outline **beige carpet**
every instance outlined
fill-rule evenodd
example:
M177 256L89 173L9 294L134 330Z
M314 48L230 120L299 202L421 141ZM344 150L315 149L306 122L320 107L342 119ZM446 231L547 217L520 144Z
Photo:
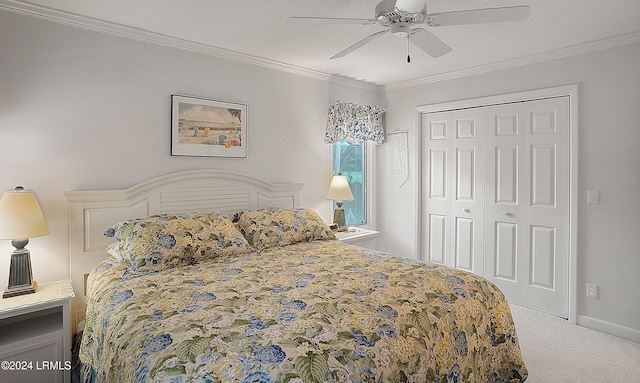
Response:
M640 382L640 344L622 339L589 329L571 324L566 320L522 307L512 305L511 308L520 342L522 354L529 373L526 383L625 383Z

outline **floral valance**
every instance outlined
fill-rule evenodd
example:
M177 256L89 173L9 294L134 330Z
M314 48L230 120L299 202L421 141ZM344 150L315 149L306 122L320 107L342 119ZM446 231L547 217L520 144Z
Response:
M383 125L383 115L385 110L378 106L361 105L337 101L329 107L324 143L334 143L339 142L346 138L350 144L359 145L366 140L371 140L378 144L385 142L385 137Z

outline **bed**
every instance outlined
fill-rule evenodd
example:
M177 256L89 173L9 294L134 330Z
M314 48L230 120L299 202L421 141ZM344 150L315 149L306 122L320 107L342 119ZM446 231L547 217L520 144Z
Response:
M202 187L233 188L264 189L245 206L228 209L192 209L191 205L123 217L101 227L110 255L96 255L87 280L87 309L80 351L84 382L523 382L527 376L509 307L502 293L493 284L471 273L340 243L315 211L298 207L300 184L273 185L238 176L220 180L217 170L156 179L143 190L134 188L114 199L112 193L71 193L72 219L79 229L71 241L80 239L82 253L94 252L86 243L103 219L87 220L88 211L113 220L113 209L123 216L123 206L137 205L175 188L198 190ZM82 263L76 271L90 265Z

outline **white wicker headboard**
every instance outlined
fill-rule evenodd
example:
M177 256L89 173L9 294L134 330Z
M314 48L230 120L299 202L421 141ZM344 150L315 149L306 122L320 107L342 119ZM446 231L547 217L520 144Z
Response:
M240 210L274 206L279 207L299 207L300 190L304 183L274 184L228 171L208 169L178 172L154 178L123 190L104 190L70 191L64 193L69 204L70 236L70 274L77 297L72 301L72 324L75 332L76 320L75 311L84 309L86 302L84 295L85 276L99 263L105 259L105 249L114 239L103 236L104 230L116 223L129 218L144 217L152 214L200 211L216 211L232 214Z

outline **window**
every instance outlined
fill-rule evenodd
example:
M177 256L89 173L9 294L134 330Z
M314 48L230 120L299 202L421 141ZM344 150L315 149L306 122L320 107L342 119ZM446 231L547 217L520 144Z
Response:
M356 145L349 144L346 139L337 143L333 144L333 168L334 174L341 173L346 176L351 190L354 197L354 201L344 201L343 208L345 212L347 226L356 225L362 225L367 223L367 197L366 193L367 189L366 170L366 144Z

